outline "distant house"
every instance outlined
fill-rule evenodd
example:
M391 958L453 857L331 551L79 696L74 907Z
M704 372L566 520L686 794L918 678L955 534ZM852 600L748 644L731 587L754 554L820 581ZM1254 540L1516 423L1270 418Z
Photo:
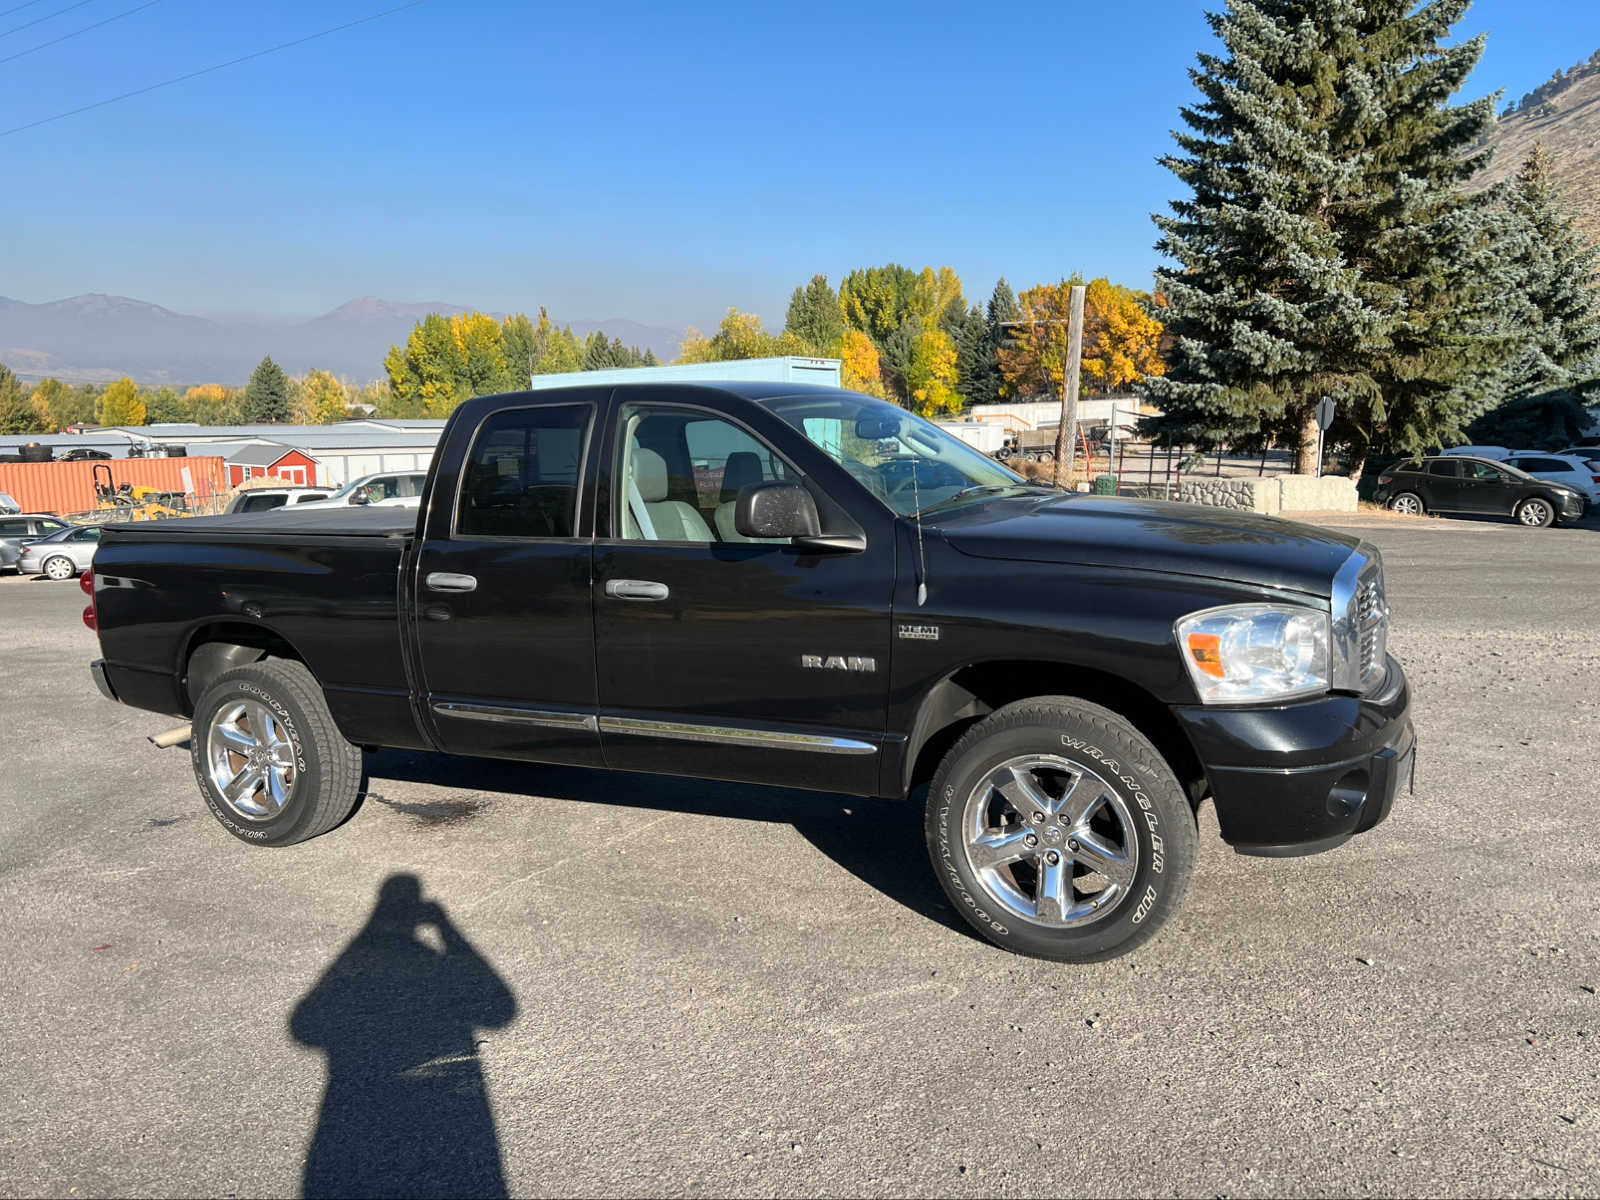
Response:
M320 478L318 461L301 450L273 442L253 442L240 447L225 457L228 487L236 487L248 479L268 476L280 479L287 483L303 485L318 483Z

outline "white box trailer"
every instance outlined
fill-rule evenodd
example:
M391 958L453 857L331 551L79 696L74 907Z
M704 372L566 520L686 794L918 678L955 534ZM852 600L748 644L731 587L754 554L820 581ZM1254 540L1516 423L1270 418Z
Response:
M937 421L938 426L984 454L993 456L1001 449L1008 435L1006 429L998 423L975 421Z
M780 356L767 358L660 366L532 375L529 386L533 390L578 386L708 381L759 381L807 383L835 387L841 387L841 361L837 359Z

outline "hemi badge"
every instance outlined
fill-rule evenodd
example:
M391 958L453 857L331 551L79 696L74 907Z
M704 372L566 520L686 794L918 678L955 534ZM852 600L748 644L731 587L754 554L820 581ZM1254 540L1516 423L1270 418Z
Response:
M918 625L900 624L898 635L900 639L938 641L940 636L940 627L936 625Z

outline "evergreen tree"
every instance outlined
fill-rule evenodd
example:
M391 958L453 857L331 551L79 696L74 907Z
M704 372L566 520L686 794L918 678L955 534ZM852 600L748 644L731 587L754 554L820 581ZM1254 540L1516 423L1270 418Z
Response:
M1324 394L1335 398L1341 419L1333 434L1350 446L1357 469L1374 440L1402 450L1419 450L1457 433L1463 408L1505 362L1508 330L1490 303L1506 281L1497 244L1503 225L1482 198L1465 198L1457 186L1483 166L1484 155L1467 153L1493 118L1493 96L1459 108L1446 104L1481 56L1483 38L1442 46L1471 0L1229 0L1227 11L1208 17L1227 55L1202 54L1192 77L1203 99L1181 113L1190 131L1175 135L1180 153L1162 160L1193 193L1155 221L1163 234L1157 246L1179 265L1159 271L1172 347L1169 374L1145 380L1146 395L1165 412L1145 425L1157 437L1179 443L1257 445L1284 440L1299 447L1297 470L1315 470L1315 405Z
M244 393L244 420L249 423L286 422L292 417L292 407L288 378L279 366L267 355L254 369Z
M790 300L784 332L793 334L814 353L831 356L837 354L846 328L843 311L838 297L825 275L818 274L803 288L796 288Z
M957 356L959 382L957 388L967 404L986 403L991 401L981 399L975 394L984 370L988 348L988 328L982 310L975 304L970 307L953 335Z
M1537 143L1504 197L1507 210L1523 236L1515 268L1517 280L1508 297L1520 305L1521 326L1517 352L1505 372L1501 403L1481 415L1468 430L1472 438L1493 438L1499 444L1552 448L1569 443L1590 423L1587 410L1600 396L1600 258L1579 234L1552 175L1550 155Z

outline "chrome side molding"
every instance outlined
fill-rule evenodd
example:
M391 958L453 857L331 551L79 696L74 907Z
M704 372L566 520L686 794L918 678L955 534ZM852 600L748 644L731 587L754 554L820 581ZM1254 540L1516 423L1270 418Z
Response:
M594 715L554 710L537 710L439 702L434 702L431 707L435 713L446 716L482 721L528 725L547 728L597 730L597 720Z
M846 738L757 729L618 717L600 717L599 728L602 733L657 737L681 740L774 749L784 749L847 755L876 754L879 748L871 743Z

